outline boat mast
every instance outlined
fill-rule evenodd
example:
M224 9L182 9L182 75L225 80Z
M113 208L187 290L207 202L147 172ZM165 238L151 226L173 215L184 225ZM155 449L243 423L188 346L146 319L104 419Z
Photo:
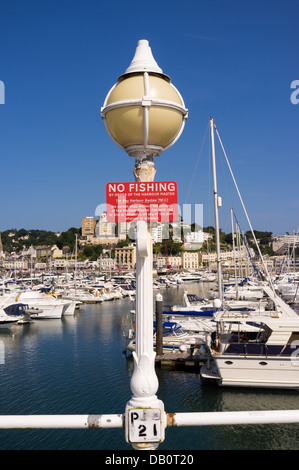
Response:
M75 292L77 292L77 234L75 234Z
M237 300L238 298L238 289L237 274L236 263L235 244L235 237L234 228L233 213L233 209L231 209L231 217L232 235L233 252L234 262L234 271L235 281L236 295Z
M215 157L214 129L214 120L210 117L210 130L211 152L212 161L213 181L214 204L215 218L216 245L217 253L217 263L218 281L218 285L219 297L221 301L223 300L222 285L221 263L220 254L220 246L219 227L218 208L221 207L221 199L219 196L218 198L217 189L216 164Z
M265 273L268 280L269 285L274 293L275 295L275 291L272 280L270 276L266 265L263 257L253 229L248 215L243 201L238 187L233 173L227 157L226 153L216 126L215 125L216 133L218 138L223 152L229 169L234 183L241 203L248 223L254 240L261 260L262 262Z

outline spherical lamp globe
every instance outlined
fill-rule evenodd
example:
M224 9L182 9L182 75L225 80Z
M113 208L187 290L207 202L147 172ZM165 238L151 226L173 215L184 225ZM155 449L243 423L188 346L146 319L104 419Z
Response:
M182 97L177 89L172 85L169 77L164 74L154 59L147 40L139 40L134 57L130 65L124 74L119 77L117 82L108 93L101 111L101 115L104 121L106 129L114 142L126 151L128 155L133 156L137 159L148 157L155 157L174 144L181 134L187 117L187 111Z

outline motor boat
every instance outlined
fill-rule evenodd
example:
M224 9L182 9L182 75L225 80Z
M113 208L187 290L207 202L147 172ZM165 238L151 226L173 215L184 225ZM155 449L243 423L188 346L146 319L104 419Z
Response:
M199 351L201 347L203 347L205 343L205 336L201 334L196 335L190 334L181 327L181 325L176 322L163 322L162 326L163 328L163 352L190 352ZM135 351L136 345L134 334L133 337L126 347L127 351ZM154 349L156 349L156 322L153 322L153 341ZM203 349L201 352L205 350Z
M73 314L75 309L75 302L70 300L57 299L48 294L44 294L40 292L34 291L26 291L19 294L18 299L21 302L28 304L29 308L38 308L40 311L36 314L31 314L34 318L39 319L48 319L61 318L65 314Z
M275 303L275 310L257 314L251 314L246 317L239 314L225 316L222 311L216 319L217 325L216 331L211 334L208 343L209 354L206 362L201 369L201 376L205 379L212 380L221 386L257 387L264 388L281 388L286 389L299 388L299 361L298 357L299 317L297 313L267 288L267 292ZM241 322L256 326L256 331L245 331L241 324L238 332L231 330L230 323L235 325Z
M170 311L163 311L163 314L167 314L171 313L179 315L198 316L204 317L211 318L216 311L218 307L215 307L215 303L199 297L194 294L189 294L185 290L183 295L184 305L175 305L170 307Z

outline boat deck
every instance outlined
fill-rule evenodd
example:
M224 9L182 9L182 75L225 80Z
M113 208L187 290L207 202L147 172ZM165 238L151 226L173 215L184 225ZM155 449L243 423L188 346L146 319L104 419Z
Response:
M264 291L270 299L280 307L284 315L290 317L296 317L297 313L280 297L275 293L273 291L269 286L263 286Z
M186 352L185 353L177 352L168 352L161 355L156 355L155 360L156 366L162 368L189 369L187 370L195 369L199 370L204 363L204 359L198 355L192 355Z

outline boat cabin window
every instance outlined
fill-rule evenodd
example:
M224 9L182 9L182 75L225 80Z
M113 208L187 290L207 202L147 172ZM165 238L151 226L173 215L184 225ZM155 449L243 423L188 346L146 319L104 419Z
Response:
M270 336L272 332L270 328L265 325L261 324L259 328L255 331L246 331L246 329L237 331L231 331L226 333L229 339L227 341L230 343L246 343L251 342L266 343ZM299 336L298 339L299 341Z
M170 329L168 328L163 329L163 336L180 336L185 334L185 331L180 327Z
M8 315L24 315L26 307L28 308L28 306L24 304L18 303L20 304L15 304L9 305L9 306L4 308L5 313Z
M176 328L174 331L174 332L176 336L180 336L186 334L186 332L180 327L181 328Z
M261 328L260 332L259 332L257 340L260 342L266 343L267 342L269 338L272 333L272 331L268 326L264 325L262 325Z

